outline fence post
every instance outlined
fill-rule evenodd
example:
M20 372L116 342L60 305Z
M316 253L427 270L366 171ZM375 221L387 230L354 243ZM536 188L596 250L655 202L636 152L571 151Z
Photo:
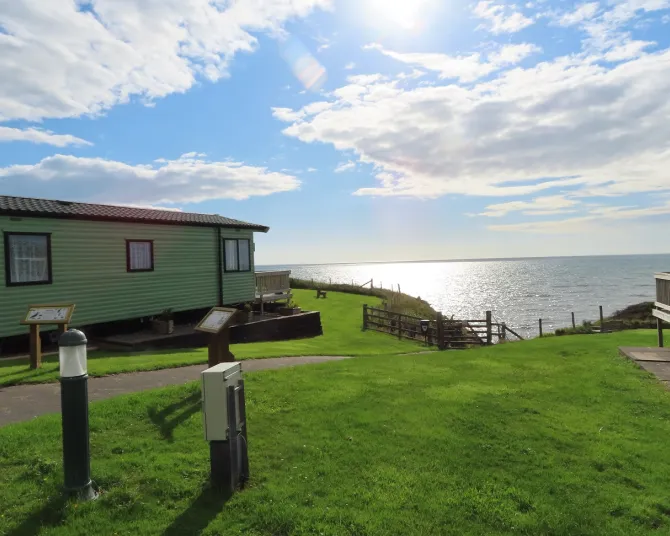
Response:
M539 322L539 337L543 337L542 319L540 317Z
M445 349L445 340L444 327L443 314L440 312L438 312L436 321L437 323L437 345L439 350Z
M604 320L603 313L603 309L602 305L599 306L600 326L600 332L603 333L605 332Z
M507 330L506 323L504 322L502 322L501 326L500 339L504 341L505 339L506 341L506 328Z
M492 342L492 312L490 311L486 311L486 344L491 346Z
M368 306L369 305L365 304L363 306L363 331L366 331L368 326L367 327L368 315Z
M373 278L372 280L371 278L370 283L371 289L374 288Z
M401 339L402 339L402 331L401 318L401 313L398 313L398 338Z
M575 313L573 312L571 313L572 319L572 326L574 330L576 328L575 317Z

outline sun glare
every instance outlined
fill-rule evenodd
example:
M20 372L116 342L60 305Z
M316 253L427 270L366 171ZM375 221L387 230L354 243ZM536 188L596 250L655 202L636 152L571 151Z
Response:
M370 15L372 24L377 24L383 22L409 30L414 30L423 26L423 19L426 15L426 7L430 0L368 0L370 3L371 11Z

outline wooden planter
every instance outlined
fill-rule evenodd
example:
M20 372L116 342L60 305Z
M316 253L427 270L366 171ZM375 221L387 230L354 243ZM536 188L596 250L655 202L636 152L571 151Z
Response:
M174 320L161 320L153 319L151 325L153 331L160 334L172 334L174 330Z
M278 310L279 314L283 316L290 316L301 313L302 312L301 308L298 307L294 308L280 307Z

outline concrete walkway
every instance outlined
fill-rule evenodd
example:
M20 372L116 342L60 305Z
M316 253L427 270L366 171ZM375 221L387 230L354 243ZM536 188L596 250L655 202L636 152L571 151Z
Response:
M670 348L634 347L620 347L619 350L621 354L632 360L639 366L645 370L655 375L666 387L670 389Z
M202 364L192 366L141 372L120 374L88 379L89 401L98 401L120 395L173 385L183 384L200 378L200 372L208 366ZM25 421L41 415L60 411L60 383L24 385L0 388L0 427L15 422ZM309 356L305 357L289 357L247 360L241 362L243 371L249 372L253 371L273 369L347 359L343 356Z

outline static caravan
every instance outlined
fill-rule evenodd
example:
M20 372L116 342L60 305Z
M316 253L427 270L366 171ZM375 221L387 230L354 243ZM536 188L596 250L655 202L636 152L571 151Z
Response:
M268 232L268 227L212 215L52 200L0 196L0 225L3 235L0 252L4 260L0 277L0 339L26 333L27 329L20 322L31 304L76 303L72 324L80 326L155 316L167 309L177 312L255 301L254 246L253 232Z

